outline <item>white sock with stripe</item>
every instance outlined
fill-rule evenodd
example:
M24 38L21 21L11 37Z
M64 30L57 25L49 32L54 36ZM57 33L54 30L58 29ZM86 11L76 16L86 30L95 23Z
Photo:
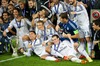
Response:
M90 42L87 43L88 54L91 55L92 47L92 43Z
M89 57L88 53L86 51L81 44L78 48L78 52L86 57L86 58Z

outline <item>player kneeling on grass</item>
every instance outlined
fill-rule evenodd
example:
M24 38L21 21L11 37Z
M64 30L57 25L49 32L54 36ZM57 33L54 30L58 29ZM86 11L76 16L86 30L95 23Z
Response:
M25 52L22 48L21 51L22 53L27 56L31 56L31 53L32 51L38 56L42 59L53 61L58 61L58 59L56 59L56 58L49 55L50 54L45 51L45 46L43 46L39 39L36 38L36 33L34 31L30 31L29 34L29 39L31 40L26 41L28 37L27 35L23 37L25 46L26 46L27 51ZM26 38L26 39L25 40L25 38Z
M50 44L46 49L46 51L50 53L52 54L50 55L55 55L53 56L64 58L66 60L71 60L73 62L82 63L86 63L86 61L79 59L76 54L77 54L76 50L73 48L70 42L66 40L62 41L61 42L58 35L53 35L52 38L53 45L50 46Z

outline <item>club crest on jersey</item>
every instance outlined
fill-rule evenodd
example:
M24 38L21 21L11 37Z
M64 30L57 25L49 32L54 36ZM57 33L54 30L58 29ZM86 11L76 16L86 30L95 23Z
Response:
M68 30L69 30L68 26L67 29Z
M60 47L60 49L63 49L63 47Z
M63 43L62 45L64 45Z

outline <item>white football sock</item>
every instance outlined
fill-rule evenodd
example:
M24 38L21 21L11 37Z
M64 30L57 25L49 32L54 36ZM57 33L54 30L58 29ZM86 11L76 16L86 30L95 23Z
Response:
M56 61L57 59L53 57L49 56L48 55L45 59L45 60Z
M92 48L92 43L90 42L87 43L88 53L90 56Z
M71 60L72 62L81 63L81 60L76 57L72 57Z
M80 43L83 47L85 50L86 47L84 42L80 42Z
M31 57L31 54L27 52L24 52L23 54L29 57L30 55Z
M22 53L27 56L31 56L31 48L27 49L27 52Z
M82 45L81 44L78 48L79 53L85 56L86 58L89 57L88 53L86 52Z

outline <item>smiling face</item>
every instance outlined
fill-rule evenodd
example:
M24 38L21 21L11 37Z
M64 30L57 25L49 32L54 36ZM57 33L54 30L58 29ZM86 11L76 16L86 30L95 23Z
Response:
M9 4L8 7L8 12L11 13L13 12L14 6L11 4Z
M58 36L53 36L52 38L52 42L55 44L59 44L60 40Z
M24 9L25 5L24 7L24 2L19 2L19 5L21 9Z
M34 2L31 0L27 2L29 3L28 4L29 8L32 8L34 6Z
M19 14L18 10L14 9L13 12L14 17L17 18Z
M1 3L3 7L7 7L8 4L7 0L2 0L2 2Z
M36 39L36 34L34 32L30 32L29 35L30 40L32 40Z
M9 16L8 17L8 13L3 13L3 19L4 21L8 20Z
M44 30L44 25L43 21L38 21L36 26L38 26L36 27L40 30Z

